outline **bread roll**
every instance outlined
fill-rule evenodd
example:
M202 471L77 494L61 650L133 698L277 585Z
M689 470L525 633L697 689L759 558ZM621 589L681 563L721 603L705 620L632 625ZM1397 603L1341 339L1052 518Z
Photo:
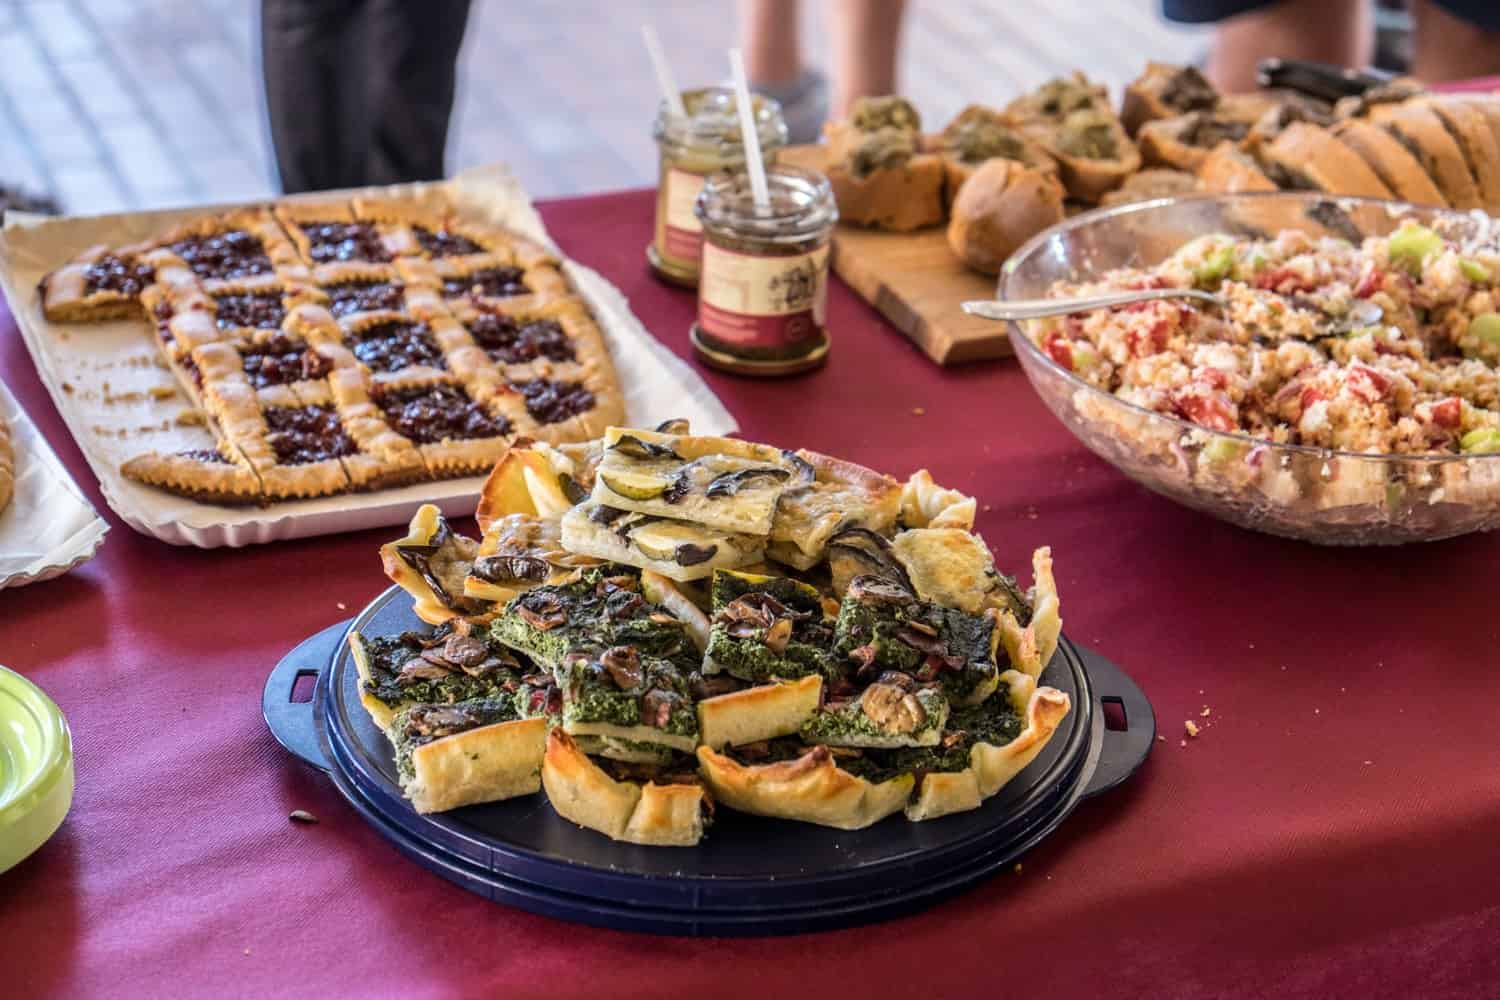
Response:
M980 166L961 188L955 200L947 233L950 248L969 267L984 274L997 274L1004 261L1030 237L1063 219L1063 190L1056 180L1043 172L1011 160L993 159Z

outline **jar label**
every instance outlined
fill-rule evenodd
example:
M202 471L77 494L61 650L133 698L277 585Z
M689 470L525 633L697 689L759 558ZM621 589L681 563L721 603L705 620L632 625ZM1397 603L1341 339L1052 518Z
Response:
M699 290L699 324L704 332L729 343L757 347L779 347L797 343L814 336L825 324L829 248L826 244L807 254L788 256L759 256L727 250L708 242L704 245Z
M694 211L697 198L705 183L704 176L671 167L666 173L664 244L661 249L666 255L697 263L702 245L701 225Z

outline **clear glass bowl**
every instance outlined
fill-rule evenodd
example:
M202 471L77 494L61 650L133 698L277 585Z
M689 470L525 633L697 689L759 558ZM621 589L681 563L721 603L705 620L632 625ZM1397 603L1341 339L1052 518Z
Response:
M1140 483L1180 503L1250 529L1330 545L1396 544L1440 539L1500 527L1500 454L1415 456L1361 454L1274 443L1244 435L1215 431L1131 404L1094 387L1060 367L1013 322L1010 337L1029 380L1053 413L1091 450ZM1192 238L1212 232L1264 237L1292 228L1355 240L1388 233L1409 217L1451 236L1474 234L1494 223L1481 215L1416 207L1400 203L1298 192L1168 198L1085 213L1037 235L1007 262L1000 275L999 296L1006 299L1043 298L1056 281L1086 281L1114 268L1154 266Z

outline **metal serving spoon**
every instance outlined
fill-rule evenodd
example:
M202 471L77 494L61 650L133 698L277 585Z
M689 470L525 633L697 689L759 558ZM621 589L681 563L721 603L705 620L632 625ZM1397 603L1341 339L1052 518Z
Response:
M1221 308L1226 305L1226 301L1216 295L1200 290L1189 288L1166 288L1123 291L1113 293L1078 297L1013 300L977 300L962 303L962 309L969 314L993 320L1027 320L1111 308L1144 301L1180 298L1190 298Z
M1222 297L1201 290L1188 288L1167 288L1123 291L1114 293L1079 297L1014 300L978 300L961 303L966 313L988 319L1022 321L1116 307L1144 301L1180 298L1194 299L1219 308L1228 305ZM1383 308L1370 300L1357 300L1351 307L1349 313L1330 329L1330 333L1341 334L1360 327L1377 325L1383 318Z

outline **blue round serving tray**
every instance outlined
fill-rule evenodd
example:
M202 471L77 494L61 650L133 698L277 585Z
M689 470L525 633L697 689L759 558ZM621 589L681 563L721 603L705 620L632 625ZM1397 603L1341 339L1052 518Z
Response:
M330 774L341 793L373 826L413 860L474 892L536 912L597 925L656 933L735 935L788 933L853 925L911 912L977 882L1007 865L1058 826L1082 799L1109 789L1132 774L1148 756L1156 733L1151 705L1130 679L1103 659L1064 640L1042 680L1069 694L1075 707L1038 759L979 809L918 824L894 816L863 830L847 831L747 815L721 807L703 842L692 848L647 847L616 842L559 817L540 794L423 817L401 796L390 745L359 703L357 673L345 640L350 627L372 636L423 628L406 593L391 587L353 620L330 627L300 644L272 671L263 694L263 712L274 735L289 751ZM293 701L299 679L317 676L311 701ZM1106 726L1105 701L1116 702L1118 729Z

